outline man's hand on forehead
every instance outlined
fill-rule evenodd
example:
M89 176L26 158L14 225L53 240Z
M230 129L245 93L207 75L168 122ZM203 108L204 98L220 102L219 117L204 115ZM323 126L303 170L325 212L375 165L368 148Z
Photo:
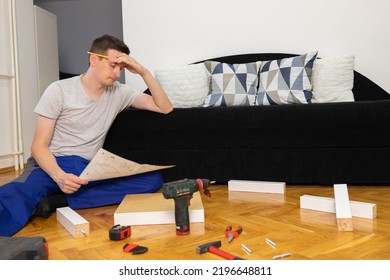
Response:
M126 69L135 74L143 75L147 70L132 57L128 55L123 53L119 53L118 55L117 53L117 59L115 60L115 64L116 63L122 67L126 68Z
M126 62L126 58L128 55L124 53L118 53L120 54L116 54L116 59L114 61L118 66L122 67L126 67L127 63Z

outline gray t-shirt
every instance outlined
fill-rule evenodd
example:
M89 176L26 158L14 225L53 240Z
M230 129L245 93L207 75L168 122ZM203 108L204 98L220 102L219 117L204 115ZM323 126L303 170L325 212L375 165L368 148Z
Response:
M77 155L90 160L103 145L107 132L118 113L133 103L139 93L129 86L124 84L117 82L111 87L107 87L101 97L96 101L92 100L85 92L81 82L81 76L77 76L69 79L60 80L53 83L48 87L42 96L34 111L36 113L51 119L56 119L56 124L51 142L49 148L55 156L72 155Z

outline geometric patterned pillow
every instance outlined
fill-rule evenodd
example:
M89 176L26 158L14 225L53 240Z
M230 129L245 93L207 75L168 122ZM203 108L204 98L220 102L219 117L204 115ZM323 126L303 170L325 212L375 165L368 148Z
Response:
M304 104L311 103L313 96L311 79L315 61L317 56L317 51L302 55L283 59L262 62L259 72L259 84L258 95L256 101L256 105L296 104Z
M255 105L256 90L258 79L258 67L256 62L239 64L231 64L214 61L206 61L205 65L210 74L210 87L208 95L204 103L204 107L223 106L221 107L234 106Z

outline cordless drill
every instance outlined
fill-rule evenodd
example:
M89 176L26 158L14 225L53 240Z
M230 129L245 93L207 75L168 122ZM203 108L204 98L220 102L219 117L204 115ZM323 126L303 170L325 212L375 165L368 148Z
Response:
M190 230L190 225L188 207L192 198L194 192L204 190L205 194L209 195L209 191L208 188L211 182L207 179L184 179L180 180L166 183L163 184L162 191L164 198L169 199L174 199L175 207L175 213L176 231L177 235L185 235L189 234Z

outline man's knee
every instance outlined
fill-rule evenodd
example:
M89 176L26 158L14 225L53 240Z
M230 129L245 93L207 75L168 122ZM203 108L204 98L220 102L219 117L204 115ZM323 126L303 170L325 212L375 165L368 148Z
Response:
M149 186L149 190L145 190L145 192L154 192L158 190L162 187L163 183L163 179L161 173L159 172L150 172L144 174L146 180L148 181L147 186Z

